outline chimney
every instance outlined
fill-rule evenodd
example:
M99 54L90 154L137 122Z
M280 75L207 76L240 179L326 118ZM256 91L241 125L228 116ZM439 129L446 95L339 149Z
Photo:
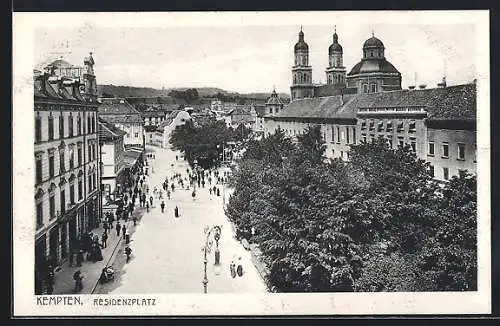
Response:
M419 87L419 89L425 89L426 87L426 85L424 84L420 84Z

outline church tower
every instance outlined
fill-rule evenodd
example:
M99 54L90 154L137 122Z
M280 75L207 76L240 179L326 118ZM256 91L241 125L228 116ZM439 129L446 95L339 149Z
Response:
M92 56L92 52L90 52L88 56L84 58L84 64L83 83L82 87L81 92L85 97L89 98L93 101L97 101L97 88L96 77L94 73L94 66L95 62Z
M292 101L296 99L304 98L313 97L313 93L314 87L312 83L312 68L309 64L309 51L307 43L304 40L304 34L301 27L299 34L299 39L294 48L294 57L295 55L294 65L292 68L292 74L293 82L291 88L291 97Z
M335 28L333 38L333 42L330 46L328 51L329 57L329 64L326 70L326 79L328 85L332 85L345 86L346 78L346 70L343 64L343 50L342 46L338 42L338 36L336 32L336 26Z

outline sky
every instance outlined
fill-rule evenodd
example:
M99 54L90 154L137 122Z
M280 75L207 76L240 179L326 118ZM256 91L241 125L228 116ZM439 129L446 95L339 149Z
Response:
M310 19L297 20L295 24L290 24L290 19L284 24L254 25L219 26L215 25L193 26L171 24L167 26L116 26L85 23L78 26L37 27L34 31L34 64L61 55L72 64L83 65L83 58L92 50L95 63L94 68L98 84L106 84L161 88L182 87L215 87L244 93L255 92L269 92L275 87L278 92L289 93L294 55L293 48L297 40L301 24L310 53L310 64L313 69L313 82L325 83L325 71L328 61L328 50L335 27L344 52L344 63L347 73L362 58L362 44L373 34L385 44L385 57L401 72L403 89L415 83L435 87L446 73L448 86L471 82L476 76L477 51L475 25L470 23L444 24L437 23L423 24L399 22L395 25L376 18L373 23L363 20L332 19L331 24L313 24Z

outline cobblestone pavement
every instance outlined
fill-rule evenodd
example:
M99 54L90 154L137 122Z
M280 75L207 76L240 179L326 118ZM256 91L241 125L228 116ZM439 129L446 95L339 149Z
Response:
M208 182L204 188L197 188L195 201L191 196L193 188L186 190L176 186L170 200L164 199L166 205L164 213L161 212L159 200L155 198L152 209L144 215L131 237L131 245L132 253L130 262L126 264L121 243L113 263L117 271L116 280L97 287L96 293L122 294L127 293L203 293L203 283L204 269L202 248L205 242L205 236L203 230L205 226L222 225L222 234L219 243L221 265L214 266L214 255L215 241L211 252L207 254L208 261L207 266L207 293L226 293L267 292L266 287L252 261L250 252L245 250L234 237L232 228L223 211L222 185L217 185L221 191L221 196L210 195ZM187 162L182 159L180 153L167 149L156 148L155 159L152 164L154 172L149 176L148 184L152 190L155 185L160 188L166 176L170 177L175 173L181 173L183 178L186 177ZM239 256L244 270L243 276L234 278L230 276L229 265L232 259L238 260ZM180 218L174 218L175 205L179 208ZM179 155L179 161L174 157Z

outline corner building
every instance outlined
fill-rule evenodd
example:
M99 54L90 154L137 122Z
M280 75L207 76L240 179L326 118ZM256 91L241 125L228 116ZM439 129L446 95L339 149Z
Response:
M35 70L34 85L34 110L35 128L34 155L35 177L34 183L35 201L35 294L41 294L49 265L56 267L64 261L72 258L70 254L79 248L79 236L95 228L99 220L99 186L100 182L97 127L97 104L95 77L93 73L93 59L91 55L84 59L84 67L75 67L62 60L57 60L48 65L44 72Z

